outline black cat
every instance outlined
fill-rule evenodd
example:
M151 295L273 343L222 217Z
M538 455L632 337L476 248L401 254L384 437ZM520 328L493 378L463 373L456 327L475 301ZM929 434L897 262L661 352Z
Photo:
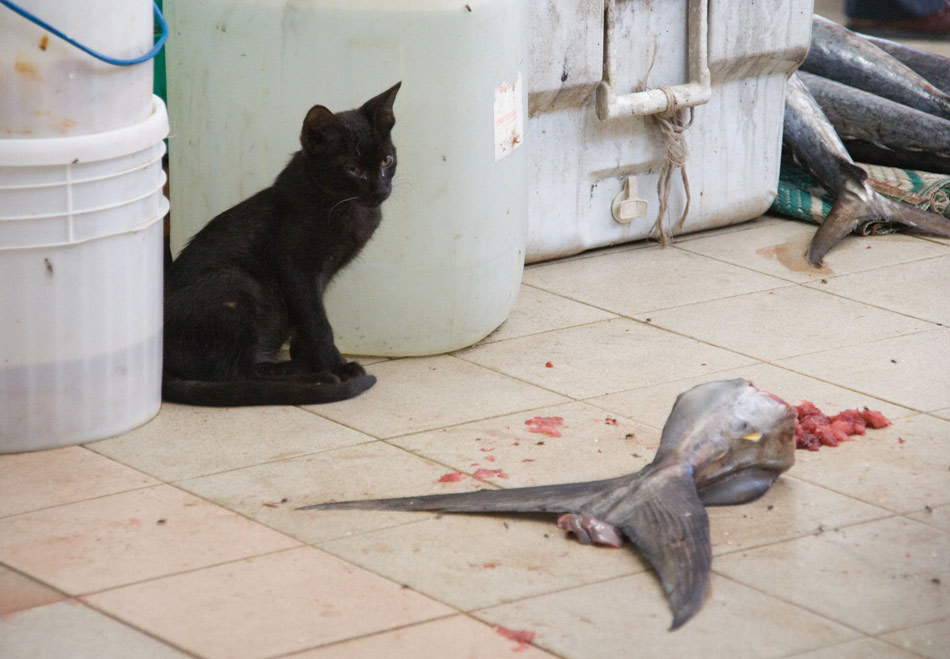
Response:
M326 403L351 398L371 387L377 381L357 363L345 361L336 347L323 304L323 293L334 275L363 248L381 222L380 204L389 197L396 166L396 151L389 135L394 124L393 103L401 82L357 108L336 114L319 104L310 109L304 121L300 139L302 146L271 186L217 216L193 238L165 274L163 398L168 401L213 406ZM277 353L289 338L291 360L277 361Z

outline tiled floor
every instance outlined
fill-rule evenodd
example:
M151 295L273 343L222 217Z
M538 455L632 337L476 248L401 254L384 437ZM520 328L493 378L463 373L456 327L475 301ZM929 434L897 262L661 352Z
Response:
M152 423L117 438L40 453L0 457L0 657L455 657L552 656L571 657L681 656L950 657L950 335L946 301L950 288L950 243L903 235L847 239L818 272L802 266L801 254L814 226L767 217L745 225L682 238L669 248L634 244L527 268L518 304L507 323L477 346L439 357L369 361L380 383L358 399L321 407L215 410L166 405ZM438 483L446 471L503 470L490 484L506 487L606 477L638 470L652 458L664 420L676 394L701 381L743 376L789 400L809 399L831 410L865 405L885 412L895 423L837 448L797 452L797 464L761 500L742 506L709 509L714 556L710 595L698 616L676 633L665 631L672 619L657 578L635 551L585 547L567 538L545 517L462 516L351 511L296 512L296 506L332 499L470 490L479 482ZM531 434L523 421L536 415L564 417L561 438ZM523 646L499 634L495 626L535 632L534 645ZM677 272L658 283L636 272Z
M767 217L745 225L682 238L666 249L639 243L527 268L517 306L508 321L478 345L446 356L368 362L379 383L355 401L303 408L203 409L166 404L151 423L117 438L39 453L0 456L0 657L381 657L396 658L597 657L950 657L950 242L899 235L848 239L815 271L801 257L815 226ZM895 423L837 448L797 453L797 463L759 502L709 509L714 559L710 593L701 612L678 632L665 631L672 618L656 576L634 550L582 547L554 527L552 518L365 512L296 512L295 507L324 500L456 491L594 479L636 471L651 460L674 396L699 382L742 376L794 403L805 398L831 411L862 405L881 410ZM562 438L530 434L523 421L534 416L563 416ZM470 476L478 467L503 470L492 482L437 483L439 475L458 469ZM502 635L503 628L535 632L534 644L525 646ZM817 0L816 11L841 20L840 0ZM916 43L950 55L944 42Z

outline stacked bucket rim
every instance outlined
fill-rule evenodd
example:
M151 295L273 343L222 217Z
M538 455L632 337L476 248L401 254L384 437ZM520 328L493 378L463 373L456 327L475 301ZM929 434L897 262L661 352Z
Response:
M150 50L153 40L152 0L93 0L81 3L63 3L59 0L17 0L19 6L51 24L42 28L0 5L0 158L0 352L0 454L76 444L125 432L151 419L160 407L162 307L162 220L168 210L162 164L169 124L163 101L152 95L152 61L121 67L97 60L54 35L53 26L99 51L127 57Z

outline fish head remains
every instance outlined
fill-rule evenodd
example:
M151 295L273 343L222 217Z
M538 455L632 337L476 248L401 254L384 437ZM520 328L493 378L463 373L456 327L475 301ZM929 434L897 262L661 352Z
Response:
M678 462L688 464L693 470L697 490L704 505L733 505L751 501L764 494L780 474L788 470L794 464L796 415L794 409L777 396L760 390L746 380L740 379L705 383L680 394L666 423L655 463Z

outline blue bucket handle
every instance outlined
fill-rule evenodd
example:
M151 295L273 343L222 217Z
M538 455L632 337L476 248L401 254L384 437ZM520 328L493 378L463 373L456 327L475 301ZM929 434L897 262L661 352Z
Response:
M10 0L0 0L1 4L30 21L86 53L104 62L118 66L130 66L142 63L155 57L161 50L168 36L168 25L157 4L153 1L154 14L161 27L161 35L150 51L144 55L131 59L116 59L97 52L71 38L28 11L19 6Z

